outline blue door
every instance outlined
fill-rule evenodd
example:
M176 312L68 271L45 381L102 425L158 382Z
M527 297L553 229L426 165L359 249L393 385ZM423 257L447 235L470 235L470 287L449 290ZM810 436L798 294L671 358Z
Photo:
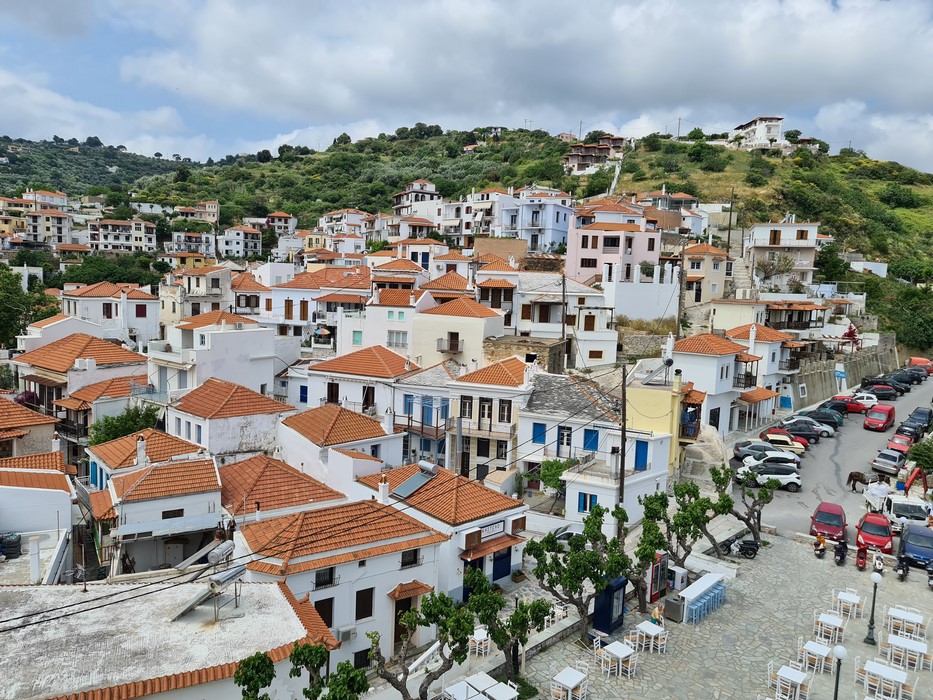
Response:
M511 573L511 546L498 551L493 554L493 581L499 580L503 578L508 577Z
M428 426L433 426L433 397L429 396L421 396L422 414L422 424Z
M648 461L648 443L643 440L635 440L635 463L634 467L636 471L643 471L647 469Z
M583 446L584 451L597 451L598 447L598 431L593 429L584 429Z

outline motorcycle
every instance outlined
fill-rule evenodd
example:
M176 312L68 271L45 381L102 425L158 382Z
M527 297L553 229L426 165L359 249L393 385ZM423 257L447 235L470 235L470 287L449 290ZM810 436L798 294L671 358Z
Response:
M878 573L882 575L884 574L884 560L882 555L880 552L876 552L873 556L873 570Z
M755 540L740 540L742 541L737 541L732 544L730 550L733 555L740 555L751 560L756 557L760 546Z
M902 554L898 554L894 570L898 577L899 581L904 581L907 577L909 569L908 561L906 555Z
M860 571L864 571L866 567L867 563L867 548L862 546L857 548L856 561L856 566Z
M927 574L928 578L928 587L933 590L933 560L927 564L926 569Z
M836 565L841 567L844 563L847 555L847 542L841 541L836 544L834 548L834 557Z
M813 546L815 555L818 559L822 559L826 553L826 549L825 545L819 541L815 541Z

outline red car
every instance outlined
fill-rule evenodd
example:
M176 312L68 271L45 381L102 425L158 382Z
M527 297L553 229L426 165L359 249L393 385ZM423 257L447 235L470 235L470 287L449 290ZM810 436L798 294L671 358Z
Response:
M887 444L887 449L907 453L910 448L914 443L914 440L909 436L902 434L895 434L889 438Z
M759 436L761 440L766 440L766 435L773 434L788 436L789 437L796 442L806 447L809 447L809 442L804 438L798 437L781 428L775 427L770 427L763 431Z
M856 541L856 546L864 546L870 549L876 549L885 554L891 554L893 550L893 543L891 529L887 517L880 513L866 513L859 522L856 529L857 534Z
M831 400L845 403L847 412L850 413L866 413L868 409L867 405L859 401L855 400L852 396L846 395L833 396Z
M811 517L810 535L822 534L828 539L836 541L846 540L846 517L843 509L839 504L828 502L821 502L816 509Z

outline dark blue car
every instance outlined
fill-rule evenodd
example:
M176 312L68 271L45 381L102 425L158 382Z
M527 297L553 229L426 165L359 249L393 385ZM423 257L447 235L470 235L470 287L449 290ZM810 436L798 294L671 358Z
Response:
M911 564L925 567L933 558L933 529L918 523L908 523L901 534L899 552L905 554Z

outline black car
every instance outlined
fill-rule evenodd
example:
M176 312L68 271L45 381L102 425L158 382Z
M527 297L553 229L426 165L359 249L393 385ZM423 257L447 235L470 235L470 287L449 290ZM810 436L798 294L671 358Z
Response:
M926 380L928 377L926 370L922 367L907 367L897 371L908 373L917 377L918 377L921 382Z
M791 423L793 424L783 425L781 427L792 435L798 437L805 439L812 445L818 443L820 439L819 433L812 427L804 423Z
M818 409L834 411L846 418L848 413L848 406L846 402L830 399L818 405Z
M888 386L890 386L896 390L900 395L910 392L912 388L910 384L906 384L885 374L882 378Z
M895 431L895 434L901 434L909 437L916 441L920 440L923 436L922 427L915 423L909 424L905 422L900 424Z
M880 400L888 400L892 401L897 399L898 393L892 388L888 386L871 386L864 391L874 395Z
M834 428L840 428L843 426L847 412L842 413L829 409L817 408L819 409L800 411L798 414L809 417L819 422L830 426Z
M888 373L886 376L895 380L901 383L911 385L916 384L920 384L922 380L917 374L903 370L898 370Z
M897 395L902 395L907 391L906 387L895 380L890 380L884 377L863 378L862 383L862 387L869 390L878 385L884 385L894 389Z
M915 426L919 432L921 438L929 429L929 425L923 416L911 414L900 424L903 426Z
M928 431L933 425L933 408L920 406L914 409L911 413L908 420L915 418L925 422Z

